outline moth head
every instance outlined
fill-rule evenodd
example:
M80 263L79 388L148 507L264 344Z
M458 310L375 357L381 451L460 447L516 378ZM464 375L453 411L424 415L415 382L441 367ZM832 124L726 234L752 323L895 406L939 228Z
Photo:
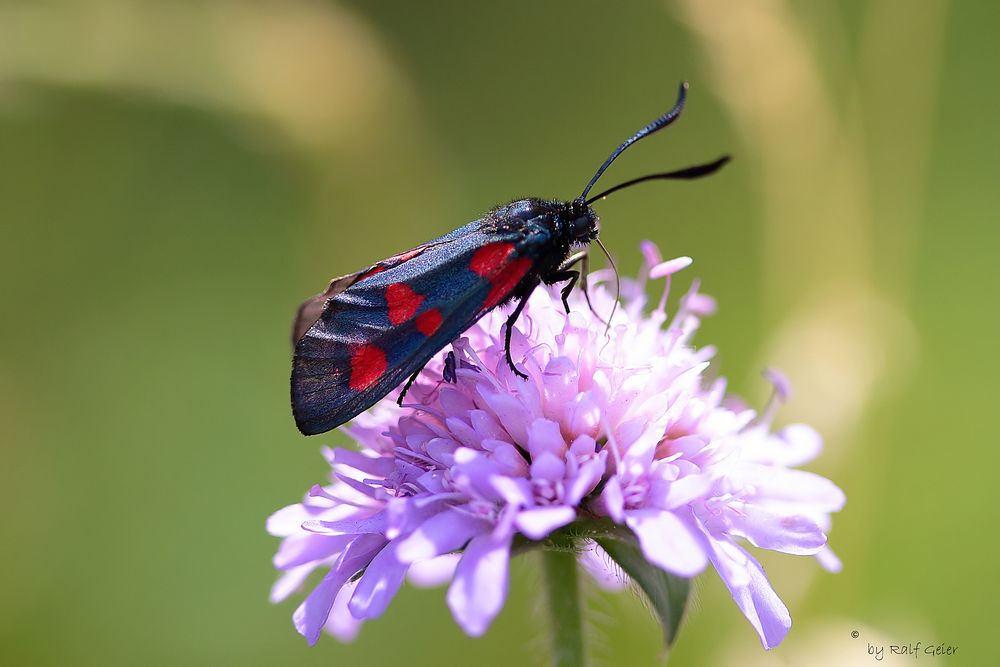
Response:
M585 203L581 198L566 203L564 211L562 215L566 232L572 244L586 244L597 238L599 218L593 208Z

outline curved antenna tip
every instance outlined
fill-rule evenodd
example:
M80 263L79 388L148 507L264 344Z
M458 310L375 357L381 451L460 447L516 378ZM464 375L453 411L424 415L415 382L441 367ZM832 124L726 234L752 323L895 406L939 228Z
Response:
M622 153L630 146L640 140L659 131L673 123L680 115L685 105L688 83L682 80L679 86L677 99L671 109L637 131L620 145L605 161L599 168L587 184L578 199L585 200L592 188L606 170L615 160Z
M656 180L692 180L713 174L727 164L732 159L730 155L724 155L711 162L680 169L669 172L651 174L630 180L611 187L596 195L585 200L585 204L589 205L613 193L640 183Z

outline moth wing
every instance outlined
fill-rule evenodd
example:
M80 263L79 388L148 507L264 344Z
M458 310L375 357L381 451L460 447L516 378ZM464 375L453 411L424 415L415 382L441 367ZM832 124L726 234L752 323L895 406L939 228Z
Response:
M293 346L300 340L308 329L319 319L329 300L349 287L362 276L364 271L332 279L327 290L311 297L301 304L297 311L293 324L292 341Z
M292 377L292 405L297 425L304 434L316 434L336 427L365 410L425 365L440 350L511 293L531 268L530 248L514 234L485 233L469 225L427 246L416 256L387 269L356 280L326 299L322 313L296 343Z
M326 290L311 297L301 304L297 311L293 322L292 335L293 346L302 338L305 333L321 316L329 301L359 280L397 266L418 256L429 248L447 243L455 239L468 234L478 227L480 221L477 220L450 233L434 239L414 248L381 261L361 271L332 279Z

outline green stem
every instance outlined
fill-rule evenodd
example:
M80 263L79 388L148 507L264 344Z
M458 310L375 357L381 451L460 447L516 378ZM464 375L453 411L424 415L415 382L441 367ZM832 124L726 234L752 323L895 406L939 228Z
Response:
M553 658L552 663L553 667L584 667L585 660L579 587L577 577L577 567L576 556L571 550L542 550L544 576L552 636Z

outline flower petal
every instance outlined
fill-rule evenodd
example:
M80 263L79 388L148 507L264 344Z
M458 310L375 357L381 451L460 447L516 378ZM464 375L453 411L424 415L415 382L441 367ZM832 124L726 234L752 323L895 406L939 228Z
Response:
M311 532L330 535L355 534L384 534L388 526L388 515L386 511L382 511L373 515L358 519L348 519L337 521L327 521L321 520L307 521L302 524L302 528Z
M561 434L559 423L546 419L535 419L528 428L528 450L533 460L545 453L550 454L561 459L564 455L566 450L566 443Z
M522 533L531 539L536 540L542 539L555 530L572 522L576 516L574 508L566 506L548 506L523 510L518 513L515 524Z
M574 506L578 504L583 498L594 490L601 479L606 467L606 456L599 456L586 461L581 465L576 475L569 484L564 496L564 502Z
M825 546L815 554L815 557L821 566L828 571L834 573L840 572L842 568L842 562L828 546Z
M508 440L510 436L503 428L492 414L484 410L472 410L468 414L474 430L484 438L503 440Z
M747 552L731 542L708 537L710 545L710 558L740 609L756 630L764 647L769 650L781 643L791 626L791 619L787 608L772 588L760 564Z
M692 502L708 493L714 482L711 474L693 474L684 476L669 483L665 494L657 501L657 506L667 509L674 509Z
M748 503L740 506L728 532L733 535L746 538L756 547L797 555L808 555L815 554L826 544L827 538L820 526L804 515L779 515Z
M636 535L644 555L651 562L665 570L681 577L691 577L701 572L707 564L708 560L702 543L697 534L695 529L673 512L655 509L641 509L626 512L626 523Z
M490 531L490 523L462 511L450 508L421 523L410 535L399 541L396 554L401 563L410 563L427 559L459 549L473 536Z
M372 559L386 543L382 536L366 534L359 537L344 551L337 563L296 610L293 614L293 623L298 631L304 636L311 645L316 643L331 611L336 596L345 583L355 574L370 563Z
M500 475L492 475L489 479L490 486L496 493L502 501L509 505L521 507L533 504L531 486L528 480L521 478L513 478Z
M640 244L640 248L645 262L649 267L656 266L662 262L662 256L657 246L654 242L647 240L643 240Z
M348 603L352 596L358 582L348 582L341 589L336 597L324 628L328 632L342 642L351 642L357 636L363 622L353 616L348 608Z
M482 385L479 390L480 395L496 416L503 427L514 441L518 443L525 443L527 439L527 431L528 419L525 413L525 406L513 396L492 391Z
M332 450L333 464L338 465L343 465L371 475L382 477L390 475L394 468L393 461L389 458L368 456L356 451L340 448Z
M449 553L433 558L413 563L408 571L407 576L408 581L417 587L426 588L440 586L452 580L461 556L459 553Z
M301 532L301 536L289 537L283 541L273 559L274 566L281 570L287 570L308 563L324 560L340 554L355 539L357 535L320 535Z
M566 471L566 466L564 458L543 450L536 458L533 458L530 468L531 478L534 480L541 480L553 482L560 481L565 477Z
M307 564L292 568L283 573L271 588L269 600L273 603L281 602L301 586L308 577L311 572L320 564L316 563L307 563Z
M565 424L572 433L586 434L596 438L601 420L601 405L598 397L598 392L592 391L585 391L577 395L565 408Z
M746 475L743 470L733 475L742 485L755 487L757 498L761 501L785 502L800 506L810 506L813 510L827 512L840 511L845 503L845 496L842 490L829 480L817 474L802 470L752 464L745 467Z
M501 609L506 597L508 582L508 565L510 553L510 538L499 539L491 535L481 535L473 539L468 545L456 570L455 577L447 595L447 602L457 623L471 636L481 636Z
M310 645L314 645L318 640L321 632L328 618L336 597L342 587L352 575L343 571L331 570L298 607L293 614L293 623L298 632L304 636Z
M409 564L400 563L396 555L396 543L394 542L381 550L370 563L360 579L348 605L351 614L358 619L375 619L383 613L403 582Z
M682 256L658 264L649 269L648 275L652 279L657 279L671 275L691 265L693 261L690 257Z
M267 519L266 530L272 535L283 537L300 533L302 524L306 521L316 519L322 511L320 508L311 507L301 503L297 503L285 507L275 512Z
M822 449L822 438L813 428L803 424L790 424L779 431L756 439L744 448L745 459L772 466L793 467L802 465L816 458Z
M617 476L612 476L607 482L596 503L597 509L605 514L618 524L624 522L624 498L621 484Z

